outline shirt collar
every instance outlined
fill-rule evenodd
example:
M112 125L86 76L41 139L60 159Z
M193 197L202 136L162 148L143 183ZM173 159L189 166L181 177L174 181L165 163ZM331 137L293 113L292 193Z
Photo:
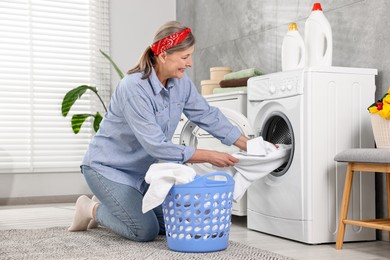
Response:
M164 88L162 84L159 80L157 76L154 68L152 68L152 71L149 77L149 80L152 88L155 95L159 94L162 91L166 91L174 86L174 79L171 79L171 78L167 80L167 89Z

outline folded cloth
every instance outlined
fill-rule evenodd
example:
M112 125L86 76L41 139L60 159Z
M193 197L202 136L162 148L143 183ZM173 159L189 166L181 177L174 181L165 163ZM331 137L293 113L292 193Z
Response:
M143 199L142 206L142 212L145 213L154 208L162 204L165 199L167 194L174 184L184 184L193 181L196 175L194 169L188 166L180 164L172 163L156 163L151 165L147 172L145 177L145 181L150 185Z
M246 69L234 72L229 73L224 75L224 80L238 79L250 77L262 75L263 73L254 68L249 68L251 69Z
M235 182L233 198L236 201L240 200L253 181L257 180L264 177L284 164L288 160L291 150L291 145L277 144L278 147L271 143L264 141L261 136L247 141L247 152L238 152L231 155L235 157L240 161L233 166L220 169L219 170L227 173L233 176Z
M213 90L213 94L229 93L234 92L242 92L247 93L247 87L245 86L241 86L243 87L237 87L221 88L214 88Z
M221 83L219 83L222 89L223 88L230 87L234 87L247 86L247 82L250 77L246 77L244 78L237 79L223 80L219 82Z

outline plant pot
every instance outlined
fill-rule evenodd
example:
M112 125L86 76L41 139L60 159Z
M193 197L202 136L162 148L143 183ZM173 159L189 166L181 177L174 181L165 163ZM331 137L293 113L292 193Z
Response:
M376 114L371 114L371 120L373 131L374 137L376 144L377 148L390 148L390 119L386 119Z

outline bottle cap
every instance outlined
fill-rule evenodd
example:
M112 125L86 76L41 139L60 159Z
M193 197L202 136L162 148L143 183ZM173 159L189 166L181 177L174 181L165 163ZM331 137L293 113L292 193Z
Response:
M296 30L297 32L298 29L297 24L294 22L293 22L289 24L288 31L291 31Z
M314 3L312 10L313 11L322 11L322 9L321 4L317 2L318 3Z

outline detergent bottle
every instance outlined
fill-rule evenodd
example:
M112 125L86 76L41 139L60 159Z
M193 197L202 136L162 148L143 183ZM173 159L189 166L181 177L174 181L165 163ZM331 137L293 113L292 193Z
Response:
M305 35L304 39L305 45L305 66L332 66L332 51L333 47L332 40L332 32L330 24L324 14L320 3L314 3L311 14L308 18L305 23Z
M305 60L305 52L304 41L298 30L296 23L290 23L288 29L287 33L283 39L282 46L282 52L281 50L282 58L282 71L291 70L305 67L304 66Z

